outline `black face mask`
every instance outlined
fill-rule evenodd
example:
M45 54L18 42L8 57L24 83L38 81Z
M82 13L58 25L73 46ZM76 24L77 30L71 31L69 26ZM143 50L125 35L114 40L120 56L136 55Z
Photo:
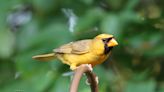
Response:
M112 38L104 38L106 39L102 39L103 43L104 43L104 47L105 49L104 50L104 54L108 54L112 49L114 47L108 47L107 44Z

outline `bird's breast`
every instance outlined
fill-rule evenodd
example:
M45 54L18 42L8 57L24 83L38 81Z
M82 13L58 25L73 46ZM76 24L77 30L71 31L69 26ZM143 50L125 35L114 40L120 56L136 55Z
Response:
M69 65L74 64L78 65L85 64L92 64L94 66L103 62L103 60L104 62L107 57L107 55L97 55L93 53L87 53L85 54L78 55L72 54L64 54L62 62L63 60L64 62L65 63Z

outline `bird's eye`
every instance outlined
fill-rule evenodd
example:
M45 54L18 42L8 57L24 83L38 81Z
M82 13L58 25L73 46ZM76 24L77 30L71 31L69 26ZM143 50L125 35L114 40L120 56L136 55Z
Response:
M107 39L102 39L103 42L107 41L105 40Z
M104 39L101 40L105 43L108 43L112 38L106 38Z

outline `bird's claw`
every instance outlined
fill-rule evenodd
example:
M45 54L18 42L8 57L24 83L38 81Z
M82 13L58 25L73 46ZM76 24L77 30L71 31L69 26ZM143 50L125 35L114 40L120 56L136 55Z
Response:
M90 64L83 64L79 66L75 66L71 65L70 69L73 70L75 70L81 67L88 67L88 70L92 72L93 70L92 65Z
M88 70L93 71L93 69L91 64L84 64L90 69Z

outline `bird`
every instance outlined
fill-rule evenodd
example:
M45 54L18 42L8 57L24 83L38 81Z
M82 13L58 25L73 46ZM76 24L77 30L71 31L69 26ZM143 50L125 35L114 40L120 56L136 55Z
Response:
M89 64L93 67L104 62L110 55L113 48L114 47L118 45L118 43L114 37L113 35L109 34L100 34L91 39L87 39L71 42L63 45L57 48L53 49L53 51L51 53L38 55L33 56L32 58L36 60L45 61L49 61L55 59L55 58L59 60L63 63L69 65L71 70L74 70L78 68L78 66L82 65L83 64Z

